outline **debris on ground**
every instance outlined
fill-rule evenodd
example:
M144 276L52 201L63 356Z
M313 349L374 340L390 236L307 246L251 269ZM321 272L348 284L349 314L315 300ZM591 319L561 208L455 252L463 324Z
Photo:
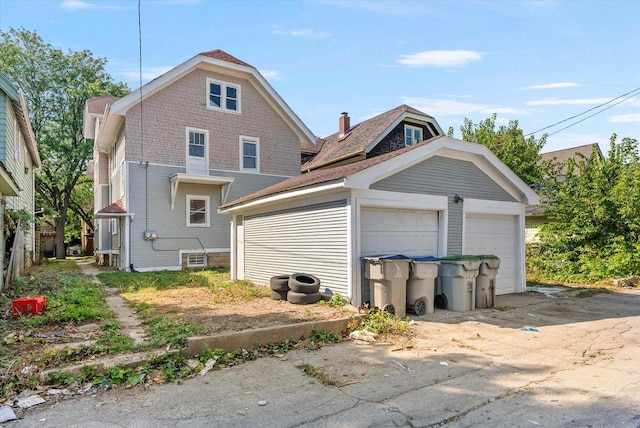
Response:
M0 406L0 423L1 423L18 419L15 414L13 410L10 406Z
M539 332L539 330L533 327L532 327L525 326L520 329L521 331L532 332Z

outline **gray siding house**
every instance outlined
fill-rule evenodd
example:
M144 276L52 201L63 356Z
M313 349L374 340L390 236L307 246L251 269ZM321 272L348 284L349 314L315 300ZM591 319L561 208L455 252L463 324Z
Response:
M300 174L300 149L314 152L315 137L254 67L220 50L199 54L123 98L100 97L86 101L84 136L94 140L94 156L88 171L95 184L95 252L100 262L125 270L175 270L190 267L229 266L231 215L217 212L220 205Z
M0 222L4 220L4 209L18 211L22 210L34 215L35 203L35 172L41 168L41 162L31 124L28 109L24 97L6 77L0 73L0 176L0 195L4 201L0 210ZM14 277L20 275L36 260L35 223L21 225L9 242L8 237L4 235L4 223L0 229L0 240L1 244L0 259L3 272L6 264L4 258L5 252L11 250L5 246L10 243L14 249L10 275ZM3 281L0 277L0 289Z
M484 146L444 136L434 119L408 106L402 106L353 127L344 125L345 113L340 120L340 133L320 142L318 155L309 157L301 168L309 172L223 205L219 210L232 216L231 270L234 278L267 283L272 275L301 271L317 275L325 291L340 293L359 305L369 298L361 262L362 256L400 253L409 256L440 256L467 254L495 254L502 259L496 286L498 295L525 291L524 211L526 205L539 203L539 197L514 173Z

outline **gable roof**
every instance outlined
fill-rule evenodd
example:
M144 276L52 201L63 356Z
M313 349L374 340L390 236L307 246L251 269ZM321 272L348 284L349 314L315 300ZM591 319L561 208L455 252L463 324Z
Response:
M332 168L314 170L308 173L297 176L228 203L220 206L219 211L224 212L230 212L251 205L258 204L271 197L285 199L297 191L304 191L311 193L324 190L325 186L331 186L339 188L367 188L370 184L416 164L438 153L446 153L450 154L454 151L473 157L474 156L486 159L484 164L487 168L484 172L491 177L500 179L508 183L519 194L521 199L530 204L539 204L539 196L512 171L493 154L486 146L460 140L445 136L437 136L418 144L367 159ZM487 171L491 168L494 172Z
M401 105L388 111L371 118L353 126L342 135L338 132L317 141L318 153L313 159L302 165L301 170L308 171L332 164L349 158L364 154L371 149L399 123L406 118L417 120L426 121L434 125L440 134L444 134L433 117L407 105Z
M19 125L24 138L27 149L34 165L34 169L37 170L41 168L41 161L37 147L37 145L31 124L27 104L22 92L17 90L15 86L11 83L7 77L0 73L0 89L7 94L11 101L12 106L15 112L16 119Z
M541 161L554 160L557 162L566 163L569 158L575 157L576 154L581 154L589 158L590 158L592 154L594 149L595 149L597 155L601 158L603 157L601 150L598 144L599 143L595 143L554 151L540 154L542 155Z
M113 140L121 122L129 109L196 69L201 68L249 80L258 91L283 120L298 135L302 147L313 146L316 138L313 134L260 73L256 68L244 62L221 50L214 50L207 52L200 53L116 101L111 106L107 105L104 112L105 119L101 126L99 139ZM85 125L85 131L90 132L96 118L89 115L88 121ZM102 142L97 142L99 146Z

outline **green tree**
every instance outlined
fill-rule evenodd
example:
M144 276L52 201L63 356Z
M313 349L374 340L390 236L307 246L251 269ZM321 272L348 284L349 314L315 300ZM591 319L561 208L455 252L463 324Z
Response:
M69 211L83 202L74 200L74 189L85 174L89 157L92 153L92 141L83 139L83 115L85 102L89 98L101 95L123 96L130 91L124 83L116 83L105 71L106 60L95 56L89 51L64 51L46 43L37 33L22 29L11 29L6 32L0 31L0 71L17 84L24 93L30 110L32 125L42 161L42 171L36 178L36 194L38 203L53 215L56 221L57 243L57 258L64 258L65 227Z
M514 120L510 121L508 125L496 128L496 113L490 117L476 124L466 117L464 123L460 128L463 140L474 142L485 145L527 184L532 185L538 185L544 182L545 177L551 167L551 162L542 162L540 152L546 142L546 133L537 141L534 136L525 137L523 131L518 128L518 121ZM448 136L453 136L453 129L449 128Z
M590 281L616 277L640 275L640 165L637 139L625 138L618 144L615 133L611 138L611 147L607 157L602 158L594 154L590 157L577 154L575 158L568 161L566 173L562 179L553 179L547 189L547 199L545 211L551 222L542 226L539 236L541 240L529 258L530 271L538 276L561 280Z

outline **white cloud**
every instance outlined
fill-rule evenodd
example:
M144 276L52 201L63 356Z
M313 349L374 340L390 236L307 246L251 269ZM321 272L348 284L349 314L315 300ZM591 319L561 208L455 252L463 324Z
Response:
M557 82L555 83L543 84L524 87L518 89L525 90L532 90L553 89L562 88L579 87L583 85L573 82Z
M93 4L80 0L64 0L60 3L60 7L64 9L71 10L85 9L89 9L97 7L95 4Z
M304 37L318 39L322 39L331 37L332 33L324 31L319 32L311 29L298 29L284 30L280 28L276 27L273 31L274 34L282 35L286 35L294 37Z
M283 77L280 71L276 70L260 70L260 72L265 79L279 80Z
M154 67L143 67L142 72L142 80L152 80L174 68L174 66L158 66ZM138 81L140 77L140 71L137 69L133 70L132 69L128 70L123 70L117 74L123 77L129 81Z
M484 54L479 52L464 50L446 51L442 50L440 51L424 51L413 54L401 55L401 58L396 60L396 62L405 65L415 67L451 67L464 66L472 62L481 60Z
M608 118L608 122L613 123L640 123L640 113L637 113L633 114L627 114L612 116Z
M521 110L513 108L500 106L492 106L484 104L455 101L455 100L421 98L411 97L406 97L402 99L404 103L409 105L435 117L442 116L463 116L478 113L486 115L490 115L494 113L502 115L522 115L530 113L525 110Z
M557 105L593 105L602 104L607 102L611 100L610 98L603 98L581 99L565 99L547 98L545 99L528 101L524 104L532 106Z

